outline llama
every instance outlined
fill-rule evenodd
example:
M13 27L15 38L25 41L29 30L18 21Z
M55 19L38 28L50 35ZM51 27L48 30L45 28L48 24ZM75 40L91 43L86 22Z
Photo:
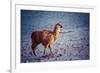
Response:
M32 46L31 47L34 55L36 56L35 49L36 51L36 46L40 44L41 43L43 45L45 49L44 48L44 53L45 55L45 51L48 47L50 50L51 54L53 54L51 50L51 46L56 40L59 36L61 31L62 26L59 24L61 23L57 23L55 26L53 31L45 30L37 31L33 31L31 35L32 42Z

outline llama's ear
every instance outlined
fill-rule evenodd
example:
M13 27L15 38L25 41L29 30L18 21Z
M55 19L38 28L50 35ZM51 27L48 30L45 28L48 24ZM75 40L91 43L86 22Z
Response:
M62 21L57 22L60 24L61 22Z
M58 21L57 23L56 21L56 24L60 24L61 22L62 21Z

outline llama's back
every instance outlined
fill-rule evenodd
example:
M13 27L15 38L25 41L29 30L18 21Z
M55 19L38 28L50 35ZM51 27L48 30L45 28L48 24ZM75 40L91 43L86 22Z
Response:
M45 45L53 42L54 40L54 36L52 31L44 30L40 31L36 31L32 32L31 39L32 37L32 42L35 43L33 42L37 43L41 43Z

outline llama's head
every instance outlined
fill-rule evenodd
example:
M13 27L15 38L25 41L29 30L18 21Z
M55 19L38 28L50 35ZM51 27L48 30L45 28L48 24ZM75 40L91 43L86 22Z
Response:
M58 23L54 26L57 28L62 28L62 25L59 23Z
M59 32L61 32L62 25L59 23L58 22L55 26L54 31Z

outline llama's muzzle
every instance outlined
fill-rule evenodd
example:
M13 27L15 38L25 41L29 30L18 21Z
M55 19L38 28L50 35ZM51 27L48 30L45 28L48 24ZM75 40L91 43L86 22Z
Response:
M60 28L62 28L62 25L60 25Z

